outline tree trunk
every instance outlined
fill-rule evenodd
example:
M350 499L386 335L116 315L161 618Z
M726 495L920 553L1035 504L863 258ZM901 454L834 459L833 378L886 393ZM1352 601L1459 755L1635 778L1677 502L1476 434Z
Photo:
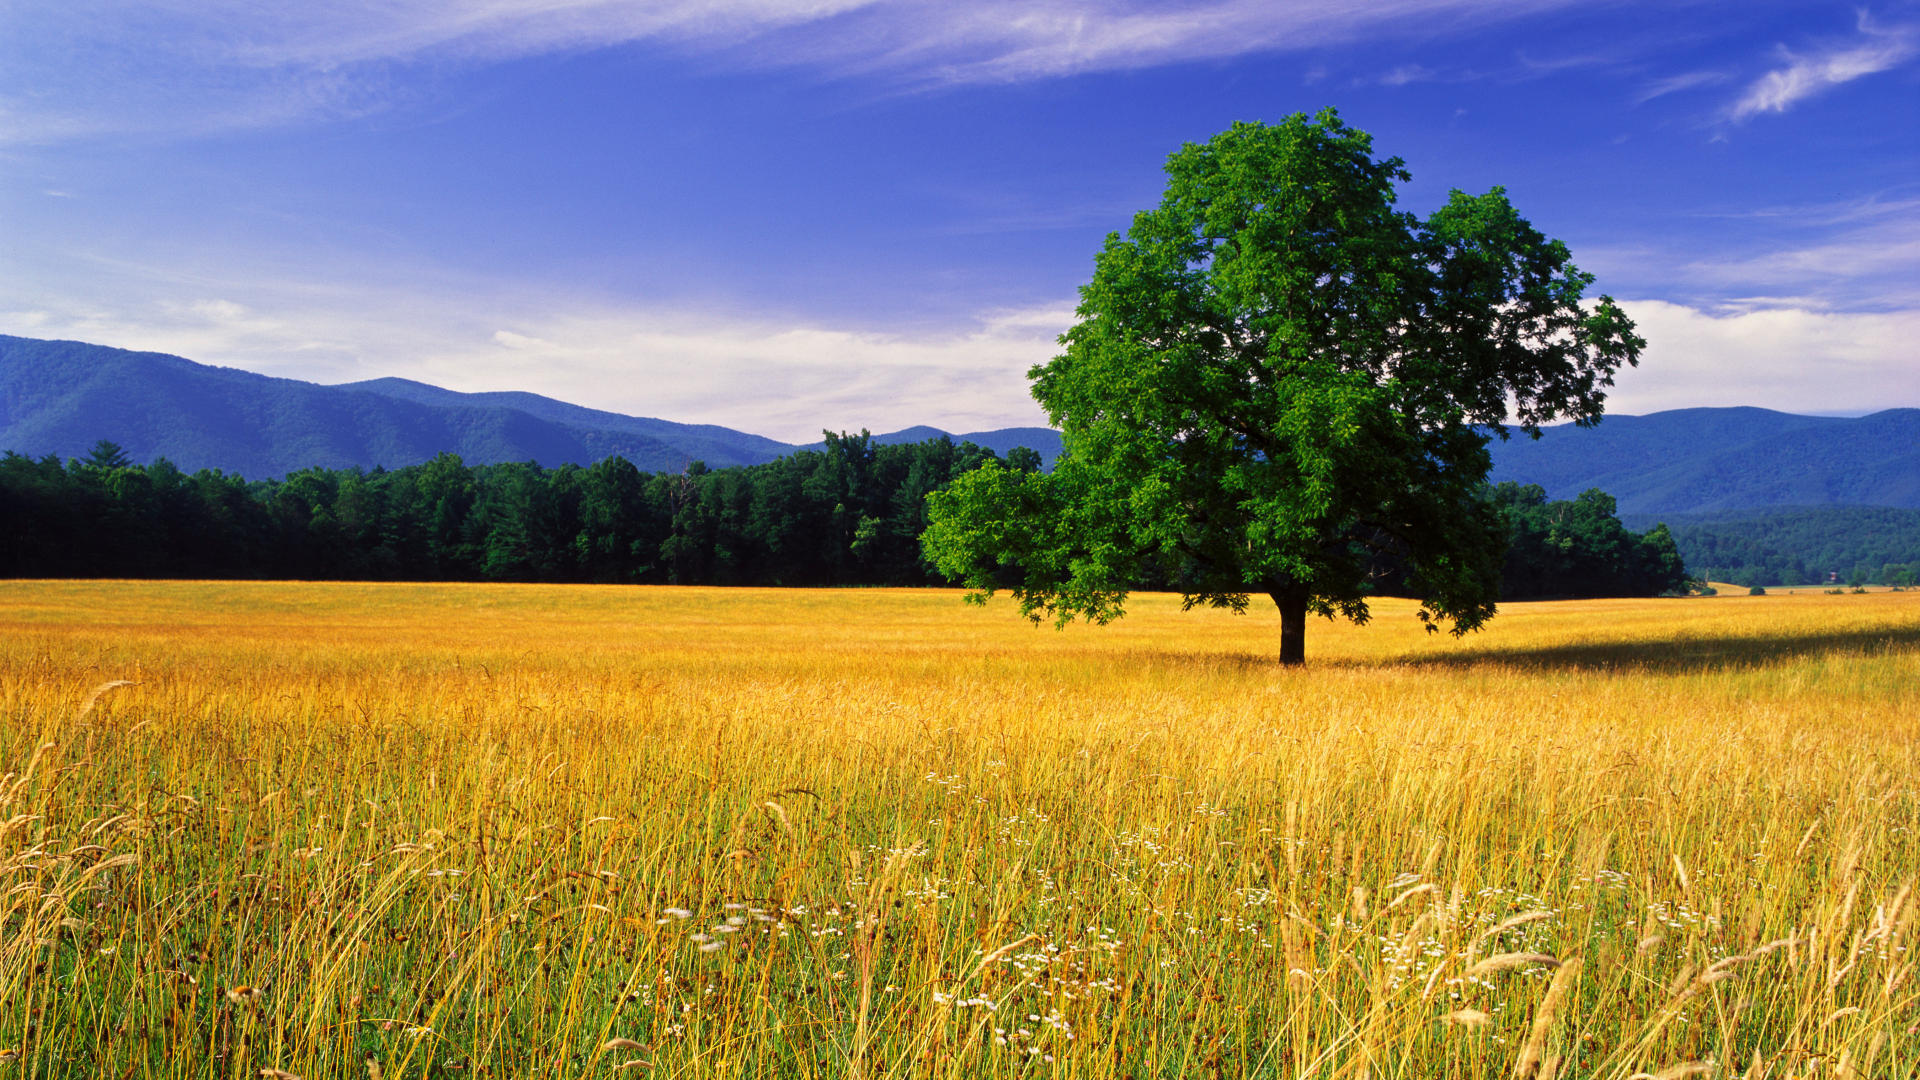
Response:
M1307 609L1307 593L1300 589L1277 590L1271 594L1281 614L1281 641L1279 661L1282 666L1296 666L1304 664L1304 639Z

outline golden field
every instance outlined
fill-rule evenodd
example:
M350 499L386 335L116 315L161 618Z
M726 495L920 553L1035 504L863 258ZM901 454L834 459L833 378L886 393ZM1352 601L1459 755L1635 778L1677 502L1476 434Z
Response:
M1277 669L1277 616L1178 611L1177 597L1139 596L1118 624L1054 632L942 591L797 591L538 586L0 582L0 1077L908 1077L1920 1077L1920 592L1510 605L1478 636L1424 637L1403 602L1382 601L1370 627L1311 623L1306 670Z

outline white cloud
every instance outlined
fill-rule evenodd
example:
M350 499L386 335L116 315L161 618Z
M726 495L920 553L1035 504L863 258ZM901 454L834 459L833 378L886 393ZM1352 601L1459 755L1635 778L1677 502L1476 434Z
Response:
M507 348L517 350L538 349L542 348L549 349L553 348L552 344L542 339L521 334L507 330L498 330L490 337L495 343Z
M1315 47L1383 35L1440 34L1574 4L1572 0L1365 0L1332 5L1304 0L1230 0L1166 7L1115 0L826 0L360 0L307 4L228 0L77 0L64 4L0 5L0 144L59 140L111 133L182 134L356 116L382 108L415 82L392 77L394 64L480 62L646 41L697 53L725 54L729 63L804 68L830 75L873 74L912 84L1000 83Z
M1869 42L1803 56L1782 50L1788 63L1756 80L1728 109L1728 117L1737 123L1764 112L1783 112L1802 100L1834 86L1897 67L1920 51L1914 26L1904 26L1884 31L1862 17L1860 28L1870 38Z
M1914 363L1914 342L1920 341L1920 308L1883 312L1834 312L1795 307L1760 306L1726 315L1661 300L1634 300L1621 303L1648 342L1640 366L1622 373L1609 400L1610 412L1633 414L1695 406L1752 405L1799 413L1871 411L1884 408L1920 406L1920 364Z

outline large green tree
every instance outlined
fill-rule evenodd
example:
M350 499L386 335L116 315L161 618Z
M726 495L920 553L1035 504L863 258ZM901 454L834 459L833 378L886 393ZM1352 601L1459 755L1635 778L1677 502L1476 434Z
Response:
M1030 371L1033 394L1065 436L1066 452L1050 475L983 468L935 495L924 551L943 572L985 596L1005 587L1029 617L1103 622L1121 613L1129 588L1154 581L1182 591L1186 604L1245 610L1251 594L1268 594L1282 613L1281 662L1302 663L1308 613L1365 621L1376 582L1400 581L1422 599L1421 620L1464 634L1493 615L1507 528L1480 492L1490 465L1486 441L1561 418L1595 424L1618 366L1635 363L1644 343L1611 298L1581 299L1592 278L1515 211L1501 188L1476 196L1458 192L1424 221L1396 208L1396 185L1410 179L1398 158L1374 159L1370 137L1327 111L1271 124L1241 124L1171 156L1164 199L1105 242L1058 357Z

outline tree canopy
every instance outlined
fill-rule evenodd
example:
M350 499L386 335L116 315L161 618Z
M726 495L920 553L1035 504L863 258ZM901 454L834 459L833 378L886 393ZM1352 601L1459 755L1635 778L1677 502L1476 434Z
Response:
M1572 597L1646 596L1679 591L1689 586L1687 567L1666 524L1658 524L1641 535L1628 530L1617 517L1614 497L1598 489L1589 489L1573 500L1550 502L1541 486L1503 482L1487 490L1487 495L1508 517L1511 540L1502 569L1501 599Z
M1371 138L1328 111L1271 125L1243 123L1171 156L1163 201L1106 239L1058 357L1030 371L1033 395L1064 434L1066 450L1051 475L982 468L935 495L925 550L940 570L984 596L1007 588L1028 617L1103 622L1120 614L1130 587L1144 579L1166 580L1194 604L1245 610L1253 593L1268 594L1282 612L1281 662L1302 662L1307 613L1366 621L1377 584L1392 579L1422 600L1421 620L1464 634L1493 615L1508 532L1502 513L1483 496L1488 439L1560 419L1596 424L1615 370L1636 361L1644 342L1611 298L1582 302L1592 278L1514 210L1500 187L1478 196L1457 191L1425 220L1396 208L1396 185L1410 179L1399 158L1374 159Z

